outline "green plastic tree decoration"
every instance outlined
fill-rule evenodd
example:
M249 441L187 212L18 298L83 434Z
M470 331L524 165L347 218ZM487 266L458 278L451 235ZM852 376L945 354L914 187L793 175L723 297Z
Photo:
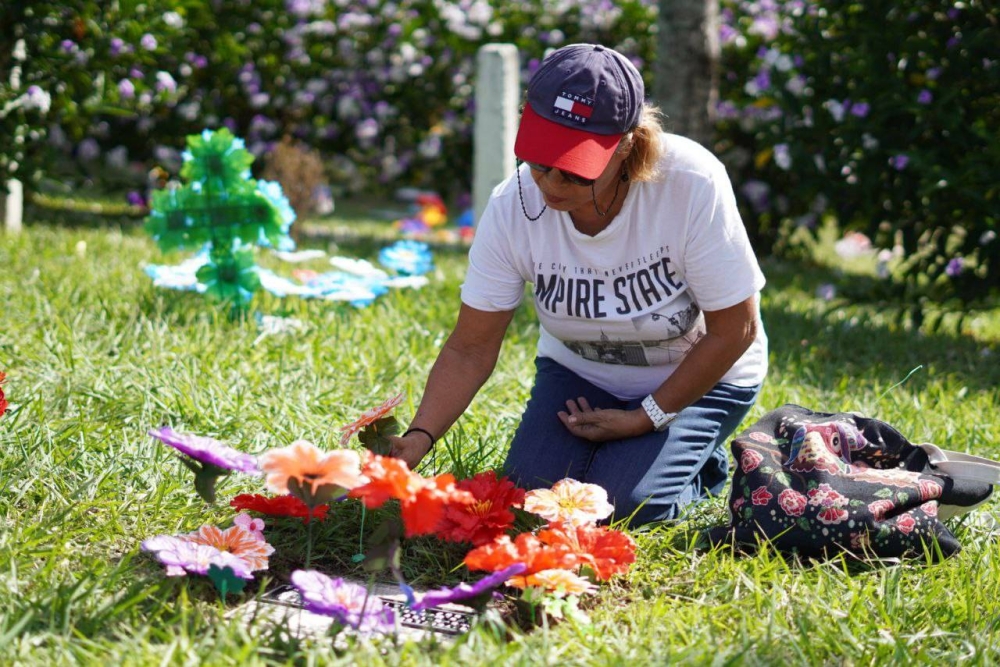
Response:
M205 130L199 135L188 136L181 176L186 182L183 186L154 191L145 227L164 251L208 247L208 261L198 270L197 277L211 299L230 304L233 315L242 313L260 285L253 248L256 244L282 247L291 242L288 232L295 215L279 184L251 178L249 167L255 158L245 149L244 141L223 128L215 131Z

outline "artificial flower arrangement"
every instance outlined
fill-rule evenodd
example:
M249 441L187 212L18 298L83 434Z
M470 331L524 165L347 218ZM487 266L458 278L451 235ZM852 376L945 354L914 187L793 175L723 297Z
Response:
M306 610L334 618L334 628L349 628L359 633L391 632L398 624L393 611L366 587L312 569L313 524L324 519L336 504L358 501L367 509L379 508L392 499L399 502L399 519L388 521L377 528L362 563L368 572L387 571L396 579L412 611L420 612L448 603L458 603L482 611L502 587L518 592L515 601L556 617L569 613L583 619L576 602L597 589L597 583L626 572L635 560L635 543L627 534L599 524L613 510L602 487L564 478L550 488L526 492L490 470L458 482L448 473L425 477L409 469L404 461L388 456L388 436L399 432L399 424L389 413L403 400L401 393L342 428L341 447L327 452L304 440L267 451L255 458L214 439L176 432L165 426L149 434L175 449L195 477L195 489L207 502L214 502L218 477L236 472L264 477L264 485L269 494L239 494L229 504L239 511L230 527L203 526L193 533L150 537L141 544L165 566L167 576L207 575L223 598L230 593L240 593L255 573L265 570L274 548L265 540L265 521L252 515L302 518L309 535L304 565L289 576ZM470 545L463 562L469 572L486 572L478 581L416 594L404 579L399 564L401 539L430 535L443 541ZM534 515L538 528L515 534L515 509ZM364 452L346 447L354 435L367 447Z

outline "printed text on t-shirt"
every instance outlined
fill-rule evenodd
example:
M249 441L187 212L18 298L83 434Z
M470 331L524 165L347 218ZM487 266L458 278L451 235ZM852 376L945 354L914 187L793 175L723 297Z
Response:
M535 298L537 305L555 314L561 310L569 316L590 319L606 318L611 310L620 315L640 312L669 299L685 287L684 281L676 277L676 272L672 270L669 257L664 257L643 268L612 277L612 272L603 271L608 278L578 278L566 277L557 273L544 273L538 270L535 283Z

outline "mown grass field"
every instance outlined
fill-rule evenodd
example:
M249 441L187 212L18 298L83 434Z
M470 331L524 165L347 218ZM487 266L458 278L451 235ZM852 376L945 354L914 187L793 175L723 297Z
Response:
M661 664L669 662L749 664L997 663L1000 659L1000 544L983 522L964 520L951 523L966 548L949 562L861 567L844 560L796 564L765 550L751 557L694 548L700 528L726 522L723 499L708 502L689 522L632 533L640 547L636 566L586 604L590 625L568 622L502 637L476 630L453 645L361 641L335 652L328 641L287 642L277 634L224 621L225 609L206 584L163 577L162 568L138 548L142 538L231 521L228 497L261 488L250 479L229 478L220 485L218 506L210 509L192 492L189 473L145 432L159 424L223 439L253 453L303 438L334 448L342 425L399 390L408 394L396 414L405 422L414 411L427 372L455 317L464 267L463 252L438 251L430 285L420 291L392 291L367 308L260 296L252 307L264 314L294 316L308 325L302 334L261 337L254 321L232 322L197 295L156 290L139 267L144 262L180 261L180 255L163 256L142 232L29 224L21 236L0 236L0 362L11 411L0 420L0 664ZM748 422L787 401L829 411L860 410L890 422L913 439L1000 458L1000 312L969 317L961 335L946 328L930 334L900 327L887 304L850 305L821 301L814 293L820 283L870 280L830 268L768 261L763 313L771 344L771 373ZM423 472L453 470L462 477L500 463L529 391L537 326L528 307L513 322L497 371ZM362 516L344 505L317 532L316 563L331 572L355 572ZM403 569L419 587L457 581L462 552L426 538L406 543ZM269 575L249 587L245 597L285 577L303 555L301 531L287 529L270 536L277 548ZM334 253L373 258L377 242L342 247ZM1000 514L993 500L977 516Z

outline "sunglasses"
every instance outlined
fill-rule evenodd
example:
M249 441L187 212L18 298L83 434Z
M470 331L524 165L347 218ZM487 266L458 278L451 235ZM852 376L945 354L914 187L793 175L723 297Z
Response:
M597 179L586 178L560 169L556 171L559 171L565 180L575 185L589 187L593 185ZM531 162L526 162L531 169L542 174L552 171L554 167L539 164Z

